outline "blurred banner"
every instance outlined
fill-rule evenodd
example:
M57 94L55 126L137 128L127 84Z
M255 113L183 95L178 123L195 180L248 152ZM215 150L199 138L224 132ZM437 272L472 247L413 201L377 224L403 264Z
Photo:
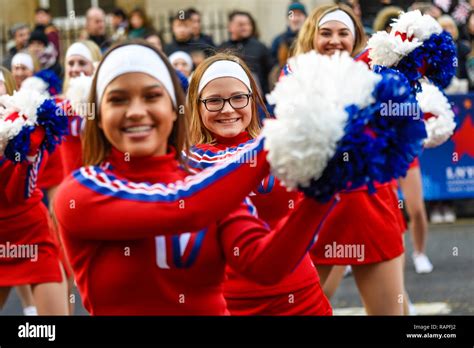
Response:
M423 178L423 184L424 196L426 200L436 200L470 198L474 198L474 93L459 95L452 95L448 97L453 106L456 117L457 126L454 134L449 141L437 148L425 150L420 158L421 170Z

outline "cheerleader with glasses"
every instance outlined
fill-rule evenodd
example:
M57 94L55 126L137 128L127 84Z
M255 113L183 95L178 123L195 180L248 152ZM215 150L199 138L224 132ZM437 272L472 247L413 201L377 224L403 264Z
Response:
M190 120L190 132L192 147L189 162L193 168L203 169L225 161L243 149L257 137L261 128L259 121L257 107L262 108L268 114L251 73L245 63L235 56L227 53L220 53L202 62L193 75L188 92L188 101ZM331 315L332 311L329 303L320 286L317 273L307 253L296 268L276 285L264 286L246 278L228 266L226 271L227 279L224 285L224 293L231 315ZM298 192L288 191L273 175L269 175L256 186L249 198L256 207L259 218L273 228L293 210L295 205L301 198Z

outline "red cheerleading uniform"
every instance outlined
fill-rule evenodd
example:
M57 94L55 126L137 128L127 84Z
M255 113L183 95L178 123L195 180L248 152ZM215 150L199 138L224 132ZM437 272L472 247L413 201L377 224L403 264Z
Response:
M62 278L58 256L58 248L50 231L51 223L46 207L41 203L42 193L36 185L43 157L48 157L40 151L34 163L25 163L15 164L4 158L0 157L0 244L2 251L0 258L0 286L11 286L52 282L61 282Z
M82 117L76 115L69 118L68 131L68 135L66 135L62 144L61 143L60 151L64 167L64 172L65 176L67 176L82 166L82 147L80 135L83 122Z
M86 309L93 315L228 315L222 288L227 263L251 279L265 283L278 282L297 265L314 239L314 232L331 204L322 205L313 200L303 199L291 214L271 233L264 223L252 214L253 208L244 197L269 173L262 142L258 140L241 151L253 151L257 153L257 167L239 161L215 166L191 176L179 166L173 150L165 156L133 158L128 162L124 161L124 155L113 148L107 160L100 166L83 167L61 185L54 204L63 240L76 277L76 281Z
M62 181L64 177L64 172L62 160L60 151L56 149L48 158L45 165L44 169L38 179L38 187L45 190L59 185Z
M262 285L243 276L230 267L226 267L227 278L224 284L224 293L231 315L332 315L332 310L330 304L320 287L318 275L309 255L307 253L296 268L279 283L272 285ZM267 223L270 228L275 228L280 221L291 212L302 196L299 192L291 192L281 185L279 181L272 175L268 175L254 190L249 197L256 208L258 217ZM214 135L217 143L209 144L199 144L191 149L189 161L190 166L197 169L204 169L221 162L225 162L229 157L241 151L247 142L252 141L246 131L233 138L225 138ZM291 302L291 295L295 300ZM251 157L246 159L252 161Z

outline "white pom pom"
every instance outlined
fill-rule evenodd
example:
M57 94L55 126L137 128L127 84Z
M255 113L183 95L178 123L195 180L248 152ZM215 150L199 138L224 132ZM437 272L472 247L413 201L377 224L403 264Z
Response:
M88 100L92 84L92 77L81 74L81 76L74 78L70 80L68 89L66 93L66 98L70 101L73 108L77 112L84 116L84 112L80 112L88 102Z
M9 141L19 134L23 126L32 126L36 124L38 107L42 104L45 99L45 95L35 90L21 89L17 91L11 96L7 95L0 96L0 155L3 155L5 149ZM19 115L25 117L18 117L13 122L5 119L14 112L18 112Z
M311 179L317 179L321 176L329 161L336 151L337 142L343 137L348 115L344 109L349 105L354 104L362 108L367 106L374 101L372 93L375 86L382 77L370 71L364 63L354 61L347 53L337 54L330 57L317 54L312 51L290 59L289 64L293 73L285 77L279 82L269 97L276 104L275 111L276 119L269 119L265 121L263 132L265 139L265 146L268 151L268 159L274 174L289 188L294 188L299 185L307 186Z
M399 32L402 33L406 33L408 38L412 37L417 39L420 41L424 41L428 39L431 35L435 34L439 34L442 32L442 28L440 24L432 17L428 15L424 15L418 10L403 13L391 24L393 33Z
M449 139L453 132L456 126L454 119L455 115L447 99L437 87L430 83L424 81L421 84L422 88L422 92L417 93L416 98L423 113L430 113L435 116L425 120L425 125L428 137L425 139L424 146L428 148L439 146Z
M20 90L30 90L38 92L45 95L45 97L49 97L48 87L47 83L40 78L33 76L29 77L22 82Z

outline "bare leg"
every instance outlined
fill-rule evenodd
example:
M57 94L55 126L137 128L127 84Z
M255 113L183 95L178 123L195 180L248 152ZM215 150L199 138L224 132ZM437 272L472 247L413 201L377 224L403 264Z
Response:
M400 179L400 185L405 199L407 211L410 218L410 229L413 241L414 249L416 253L425 253L426 244L428 232L428 223L425 205L423 199L421 173L419 168L416 167L409 170L405 178Z
M37 309L39 315L68 315L69 311L68 308L67 287L67 283L62 266L61 268L63 279L61 283L47 283L37 284L32 286L33 294Z
M403 315L403 303L407 300L403 297L405 293L404 286L402 266L403 262L404 254L391 260L373 264L352 266L354 276L365 308L368 315Z
M330 272L324 283L323 288L323 290L328 299L332 299L331 298L334 294L339 286L339 285L342 280L343 279L346 266L335 265Z
M320 278L320 283L324 290L324 286L330 274L333 267L332 265L317 265L316 268Z

